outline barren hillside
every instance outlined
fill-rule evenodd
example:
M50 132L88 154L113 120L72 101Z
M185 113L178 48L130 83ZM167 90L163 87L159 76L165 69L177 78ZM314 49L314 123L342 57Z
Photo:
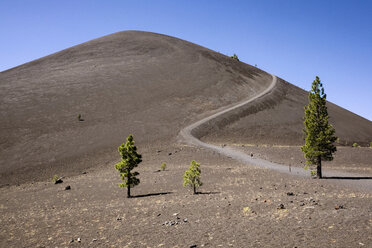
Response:
M270 81L270 75L254 67L233 60L226 56L183 40L159 34L134 31L125 31L96 39L0 73L0 185L11 183L14 178L18 182L30 181L40 178L47 178L54 173L64 172L79 173L85 168L117 159L117 146L124 141L129 133L133 133L137 143L143 146L156 143L173 142L182 127L220 108L262 91ZM80 112L84 121L78 121L77 117ZM21 167L22 173L18 174Z
M254 67L234 60L226 56L186 41L159 34L135 31L125 31L99 38L73 47L0 73L0 185L50 178L52 174L62 172L66 175L80 173L86 168L117 160L117 146L125 141L127 134L133 133L137 143L144 147L175 143L180 129L219 110L260 93L268 87L272 76ZM228 141L254 143L298 144L301 140L303 107L307 102L307 93L280 79L278 85L266 96L232 114L225 116L223 120L216 120L212 126L206 126L197 134L205 139L221 142ZM329 104L331 120L344 144L355 142L364 143L372 141L372 123L335 105ZM82 115L83 122L78 120L78 114Z
M308 104L308 92L305 91L279 78L277 85L272 91L264 97L238 110L233 113L229 113L228 117L217 119L202 132L201 138L206 141L225 143L255 144L276 145L303 145L303 126L304 106ZM332 103L328 102L329 121L335 128L337 137L339 137L338 145L346 146L350 146L355 142L363 146L368 146L372 139L372 122Z

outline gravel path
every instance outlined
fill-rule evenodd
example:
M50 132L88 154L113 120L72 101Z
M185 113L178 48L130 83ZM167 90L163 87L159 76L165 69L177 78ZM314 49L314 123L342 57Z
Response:
M270 85L267 89L251 98L243 101L231 107L200 120L186 127L180 131L180 137L186 144L198 147L201 147L209 149L231 158L245 163L251 165L284 173L301 177L310 177L309 172L299 167L292 167L289 169L290 166L272 162L252 156L241 151L236 150L231 147L214 145L203 142L197 138L191 132L199 126L213 119L233 110L244 106L269 93L276 85L277 81L277 77L271 74L272 78L272 81ZM344 184L368 191L372 191L372 178L363 178L363 175L342 172L331 170L323 170L323 177L344 177L350 179L332 179L333 182ZM355 180L360 176L361 180Z

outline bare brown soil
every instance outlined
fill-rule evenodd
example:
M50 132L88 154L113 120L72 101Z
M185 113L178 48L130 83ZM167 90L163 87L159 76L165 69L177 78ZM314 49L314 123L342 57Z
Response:
M87 168L99 165L116 152L117 147L132 132L138 143L144 146L150 144L167 142L174 140L181 128L224 107L256 94L265 89L270 82L271 76L257 68L236 61L226 56L180 39L154 33L128 31L107 36L79 45L0 73L0 185L29 182L48 178L53 171L59 173L68 171L74 175ZM77 117L80 112L84 121L79 121ZM17 173L21 168L24 173Z
M259 69L186 41L163 35L145 32L125 31L93 40L0 73L0 186L16 184L49 178L52 173L66 173L74 176L87 169L111 160L117 148L130 133L134 134L138 144L143 146L174 143L179 132L186 126L236 103L254 96L265 90L271 84L272 76ZM198 136L219 143L245 143L262 144L299 145L302 140L302 125L303 107L307 102L306 92L280 79L275 88L267 95L249 104L232 115L211 122L199 129ZM364 146L372 140L372 122L330 103L330 116L342 144L358 143ZM80 112L84 121L79 121L77 117Z
M280 79L279 79L275 88L268 94L264 97L255 101L229 116L229 120L218 120L214 123L199 136L204 140L219 143L240 143L282 145L303 145L303 126L304 106L308 104L308 93L301 89ZM336 136L339 138L338 145L351 146L354 142L367 148L372 140L372 122L329 102L327 104L330 119L329 120L336 130Z
M194 245L202 247L368 247L372 245L371 233L372 223L372 196L370 192L359 191L335 184L329 180L303 179L241 164L227 158L206 150L180 146L141 148L145 161L137 168L140 173L141 184L133 189L134 198L127 199L125 190L117 186L120 180L112 164L107 164L81 175L65 178L63 183L56 185L47 181L31 184L1 188L0 200L1 228L0 247L187 247ZM182 175L189 165L191 158L201 163L203 185L198 191L202 194L192 195L192 189L182 187ZM166 162L168 166L166 171L159 172L161 162ZM72 186L70 191L63 190L66 185ZM164 224L169 222L178 224Z

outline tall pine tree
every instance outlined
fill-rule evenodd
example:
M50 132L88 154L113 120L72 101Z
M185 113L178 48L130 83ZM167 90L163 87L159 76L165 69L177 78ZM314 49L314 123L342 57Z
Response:
M130 192L131 188L139 184L140 180L135 177L140 174L137 172L132 172L133 169L138 166L138 164L142 162L142 156L137 153L137 148L134 144L133 134L130 134L127 138L126 145L123 144L118 147L118 150L122 158L121 162L117 163L114 167L119 171L121 179L125 182L119 184L119 187L127 187L127 197L130 198L131 196Z
M305 108L305 115L304 122L305 126L304 131L306 137L305 140L305 145L300 148L302 150L306 159L306 163L318 166L317 167L317 177L322 179L322 168L321 170L322 160L327 161L333 160L333 154L336 150L336 146L333 144L336 140L338 138L334 136L335 130L328 122L328 113L326 105L326 95L322 84L318 76L313 82L311 91L309 93L309 104Z

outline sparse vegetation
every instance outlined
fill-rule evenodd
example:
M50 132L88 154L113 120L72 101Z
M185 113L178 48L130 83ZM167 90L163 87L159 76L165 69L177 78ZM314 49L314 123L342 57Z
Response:
M356 148L361 146L357 144L359 143L354 142L356 143L353 143L352 147Z
M167 166L165 162L163 162L160 167L162 171L163 170L164 171L165 170Z
M317 175L317 171L315 170L311 170L310 173L311 177L316 177Z
M305 145L301 147L302 152L304 152L304 156L307 164L312 164L317 166L317 177L322 179L321 160L329 161L333 160L333 154L337 149L333 143L338 139L334 136L335 130L328 122L328 117L329 119L326 103L326 95L322 84L318 76L312 83L312 88L309 94L309 104L305 106L304 131L306 137L305 140Z
M200 164L193 160L188 170L186 170L183 177L184 181L183 185L186 187L188 185L190 185L193 189L193 193L196 194L198 194L197 193L196 189L201 186L202 186L201 177L201 173Z
M234 53L233 57L232 55L231 58L236 60L239 61L240 61L237 55Z
M372 142L370 142L369 147L372 148Z
M58 184L63 183L63 182L62 178L57 175L55 175L52 177L52 181L54 184Z
M125 182L119 184L119 187L127 187L127 197L130 198L131 196L131 188L139 184L140 180L136 177L140 174L137 172L132 172L133 169L138 166L138 164L142 162L142 156L137 153L137 148L134 144L133 134L130 134L127 138L126 144L119 145L118 150L122 158L121 162L117 163L115 166L116 170L118 170L120 174L120 178Z
M54 175L52 178L52 182L55 183L58 181L59 177L58 175Z

